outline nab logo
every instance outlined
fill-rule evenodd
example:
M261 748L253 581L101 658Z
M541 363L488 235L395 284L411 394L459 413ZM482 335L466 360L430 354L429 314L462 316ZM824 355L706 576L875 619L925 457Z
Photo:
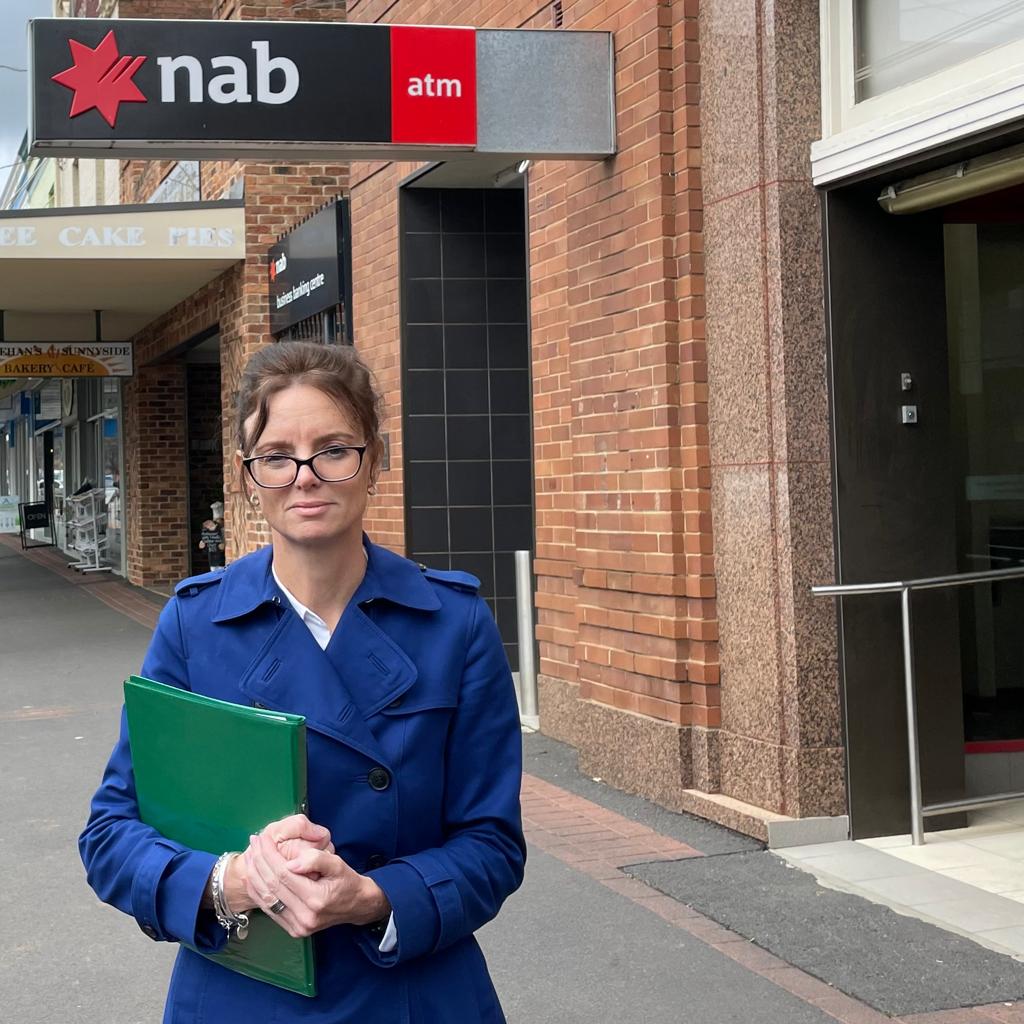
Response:
M120 102L145 102L146 98L133 81L133 77L146 58L138 57L120 56L114 33L110 30L95 50L74 40L69 40L73 66L54 76L52 80L75 91L69 116L75 117L95 108L111 127L115 126Z
M212 57L209 62L211 71L217 72L208 78L200 59L190 55L156 57L155 61L160 70L160 103L176 103L183 84L189 104L202 103L205 97L216 104L245 103L258 103L276 105L288 103L298 94L300 82L299 70L294 61L285 57L271 57L269 41L255 41L250 45L256 57L252 78L255 89L250 89L250 68L242 58L227 55ZM132 78L147 58L122 56L112 29L95 49L74 40L69 40L73 66L51 77L53 81L74 91L69 117L74 118L95 108L111 128L115 127L120 103L148 101Z
M283 253L275 260L271 260L269 268L270 280L275 281L278 274L284 271L287 267L287 255Z

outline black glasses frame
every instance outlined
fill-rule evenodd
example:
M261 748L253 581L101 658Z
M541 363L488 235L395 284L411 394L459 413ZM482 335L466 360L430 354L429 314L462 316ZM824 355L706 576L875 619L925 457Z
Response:
M357 476L360 472L368 445L333 445L328 448L315 453L305 460L275 452L272 456L250 456L241 460L244 467L255 485L264 489L280 489L292 486L297 479L300 469L304 466L308 466L313 474L322 482L328 483L345 482ZM318 473L313 463L316 458L328 452L337 450L356 451L359 455L359 462L354 472L346 477L338 479L328 479ZM252 467L253 463L269 457L282 458L291 461L294 465L294 474L292 480L286 483L274 485L264 484L257 480Z

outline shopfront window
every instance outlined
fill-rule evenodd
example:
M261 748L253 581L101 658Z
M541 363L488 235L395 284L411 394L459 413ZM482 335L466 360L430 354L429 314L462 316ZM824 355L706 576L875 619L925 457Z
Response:
M854 23L856 48L855 85L857 102L868 99L968 60L1015 39L1024 38L1024 0L867 0L855 0Z

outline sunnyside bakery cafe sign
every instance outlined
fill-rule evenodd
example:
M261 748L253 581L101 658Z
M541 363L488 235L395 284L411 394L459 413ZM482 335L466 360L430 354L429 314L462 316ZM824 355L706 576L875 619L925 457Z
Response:
M437 157L447 151L518 157L602 158L615 152L611 34L598 32L536 31L298 22L40 19L30 22L30 135L33 154L108 157L209 156L319 158Z
M133 352L131 343L74 342L20 343L0 342L0 376L21 377L84 377L131 376L133 371Z

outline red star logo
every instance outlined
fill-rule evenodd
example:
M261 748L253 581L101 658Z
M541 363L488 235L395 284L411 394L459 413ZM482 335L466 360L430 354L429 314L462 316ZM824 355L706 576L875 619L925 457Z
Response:
M145 102L146 98L131 78L147 58L119 56L117 43L112 29L94 50L74 40L68 40L74 65L51 78L52 80L75 91L69 117L75 117L95 108L113 129L121 102Z

